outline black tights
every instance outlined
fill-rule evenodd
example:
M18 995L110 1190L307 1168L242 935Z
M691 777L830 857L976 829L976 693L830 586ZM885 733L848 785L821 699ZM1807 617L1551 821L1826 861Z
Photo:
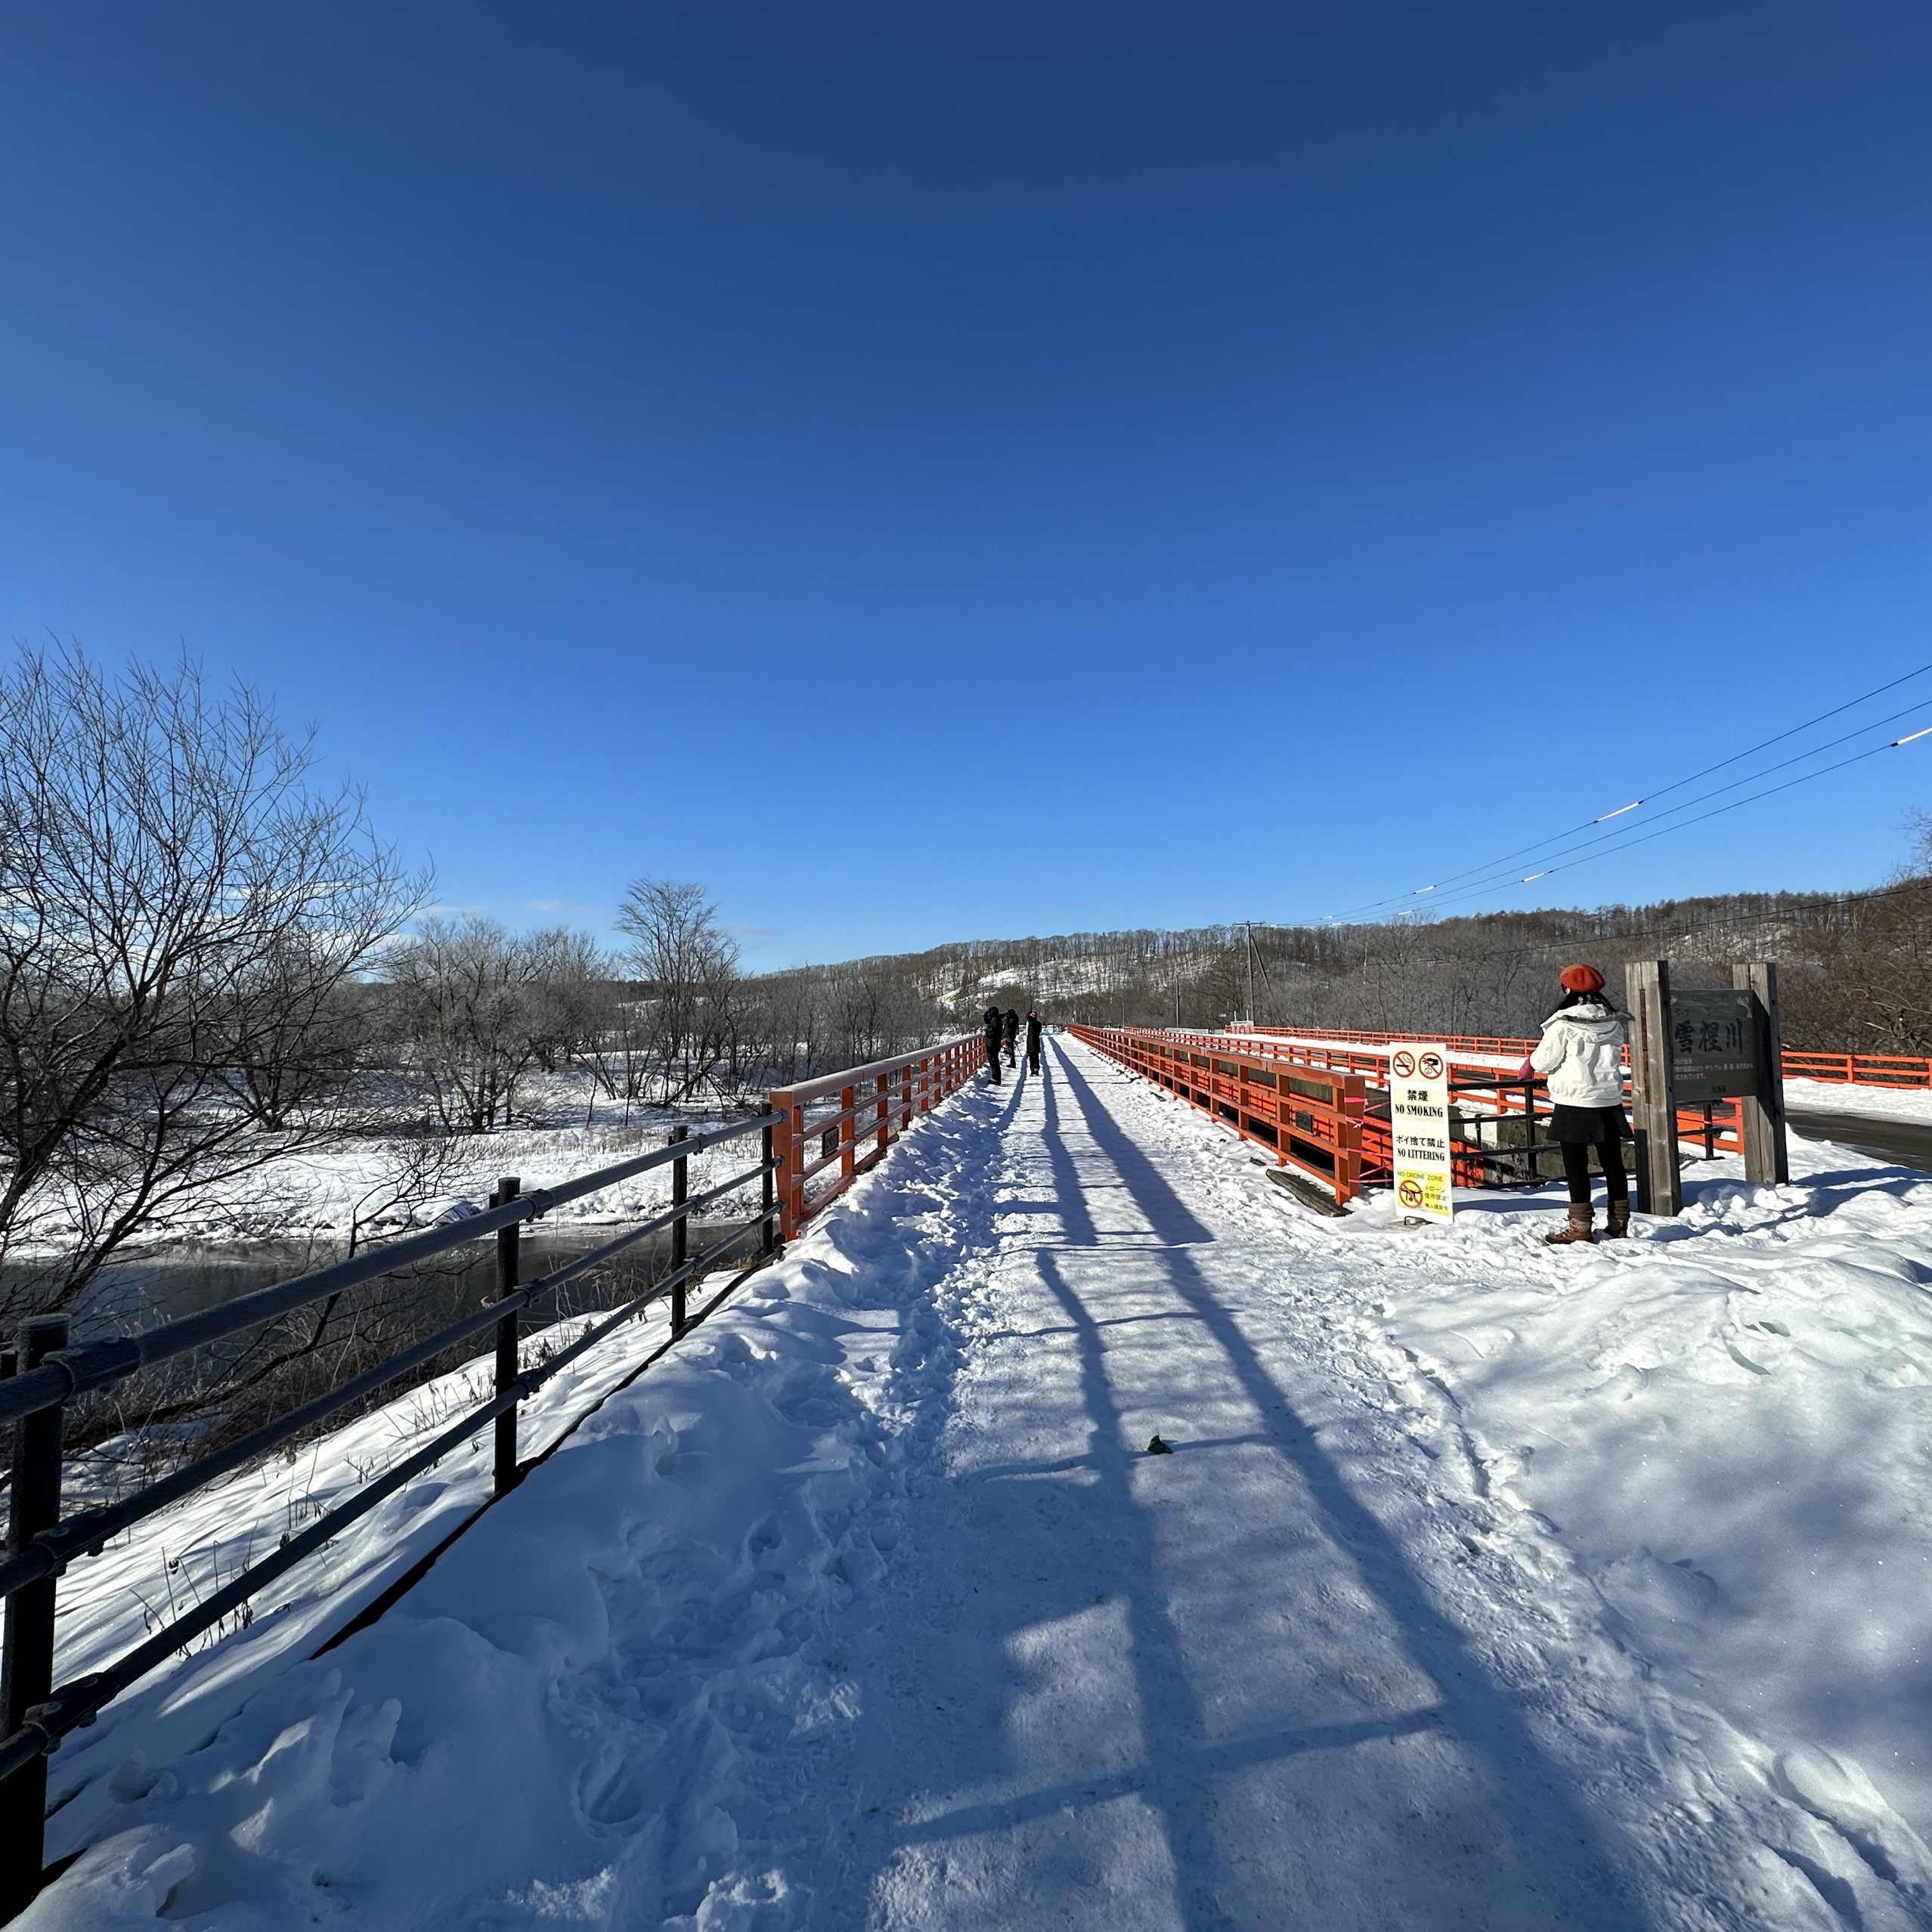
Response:
M1570 1201L1575 1205L1588 1205L1591 1199L1589 1165L1591 1144L1565 1141L1560 1146ZM1612 1205L1627 1201L1629 1195L1621 1139L1610 1139L1596 1144L1603 1171L1607 1200Z

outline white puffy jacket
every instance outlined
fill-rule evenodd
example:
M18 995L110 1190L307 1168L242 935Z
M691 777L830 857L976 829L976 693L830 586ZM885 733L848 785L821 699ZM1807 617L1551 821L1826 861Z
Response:
M1543 1023L1542 1038L1529 1057L1533 1069L1547 1077L1549 1096L1553 1104L1593 1108L1620 1105L1623 1097L1622 1050L1627 1015L1617 1012L1600 999L1592 999L1556 1011Z

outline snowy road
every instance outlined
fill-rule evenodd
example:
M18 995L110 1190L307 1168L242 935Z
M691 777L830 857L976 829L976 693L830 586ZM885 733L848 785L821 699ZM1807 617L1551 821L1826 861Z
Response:
M1824 1386L1745 1360L1726 1311L1754 1288L1711 1287L1714 1265L1829 1265L1846 1371L1921 1466L1932 1187L1888 1171L1834 1176L1826 1209L1795 1187L1712 1199L1621 1251L1547 1252L1520 1199L1497 1198L1445 1237L1309 1217L1280 1197L1231 1138L1078 1047L1050 1042L1047 1076L969 1092L924 1123L734 1308L605 1410L376 1627L227 1704L203 1668L198 1748L144 1757L132 1720L54 1822L91 1849L24 1922L41 1927L288 1925L961 1928L1784 1927L1932 1925L1932 1864L1896 1805L1923 1788L1907 1750L1881 1792L1845 1748L1890 1748L1859 1711L1798 1735L1785 1678L1723 1682L1708 1660L1776 1652L1711 1547L1697 1565L1631 1546L1668 1512L1573 1454L1568 1481L1602 1493L1573 1535L1550 1518L1513 1420L1491 1443L1477 1418L1533 1386L1553 1438L1579 1443L1586 1399L1659 1442L1649 1402L1677 1366L1706 1404L1764 1404ZM1637 1288L1699 1311L1679 1361L1648 1313L1646 1395L1594 1339L1535 1383L1534 1324L1625 1320ZM1881 1664L1908 1733L1925 1711L1918 1625L1888 1626ZM1751 1349L1795 1364L1810 1331L1784 1303ZM1680 1427L1677 1503L1716 1451ZM1922 1565L1921 1525L1885 1518L1885 1553Z

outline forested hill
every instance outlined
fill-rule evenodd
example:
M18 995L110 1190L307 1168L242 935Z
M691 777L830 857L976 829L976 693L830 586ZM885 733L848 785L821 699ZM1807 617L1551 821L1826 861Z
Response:
M1588 957L1621 989L1622 964L1631 958L1669 957L1681 984L1727 984L1734 961L1770 958L1782 968L1786 1038L1791 1045L1875 1052L1932 1052L1932 875L1920 875L1872 893L1836 895L1752 893L1624 906L1310 927L1232 924L1172 931L1148 929L971 941L766 976L768 985L809 982L866 1008L880 1036L910 1036L924 1019L967 1023L988 1003L1041 1008L1051 1019L1102 1023L1212 1026L1234 1018L1319 1026L1526 1035L1549 1009L1555 974L1572 958Z

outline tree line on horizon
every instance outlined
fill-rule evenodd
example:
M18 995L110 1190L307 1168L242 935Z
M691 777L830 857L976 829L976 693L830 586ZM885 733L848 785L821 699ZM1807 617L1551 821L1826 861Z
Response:
M1237 1020L1292 1026L1533 1037L1556 1002L1557 974L1577 958L1589 958L1621 995L1624 966L1634 961L1668 958L1680 986L1729 986L1733 964L1769 958L1779 964L1785 1038L1794 1048L1866 1054L1932 1056L1932 843L1922 827L1918 867L1875 891L1835 893L1747 893L1592 909L1552 909L1315 927L1240 923L1178 930L1143 929L967 942L813 971L865 978L881 990L903 986L930 997L948 1020L971 1021L988 998L1076 1023L1212 1029Z

